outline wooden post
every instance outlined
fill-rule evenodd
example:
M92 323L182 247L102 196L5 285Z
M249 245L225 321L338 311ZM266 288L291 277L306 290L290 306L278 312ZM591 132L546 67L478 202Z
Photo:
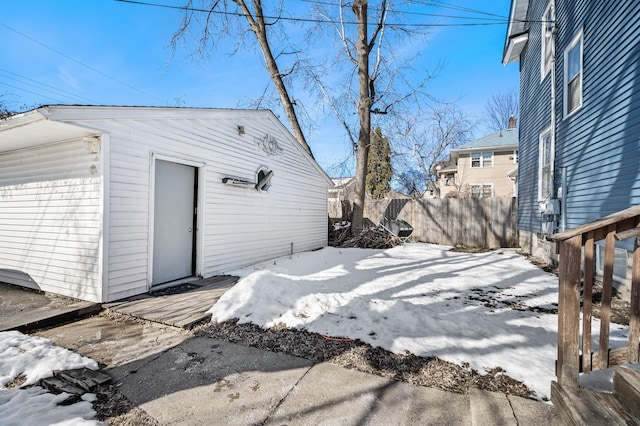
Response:
M639 353L640 319L640 248L638 242L638 238L635 238L632 271L632 282L630 314L629 331L629 340L628 363L636 363L640 362Z
M580 299L580 264L582 240L582 235L577 235L563 241L558 241L559 247L559 294L558 325L558 344L557 377L559 385L577 387L579 370L579 329Z
M587 236L585 247L585 261L584 270L585 270L583 286L583 322L582 345L582 367L584 372L590 372L592 368L591 353L591 336L592 314L592 288L594 280L594 233L590 232Z
M598 358L598 365L599 369L604 369L608 368L609 337L610 330L611 304L612 294L613 272L615 249L615 238L616 226L611 224L608 228L607 235L605 239L605 253L603 273L603 282L600 331L599 335Z

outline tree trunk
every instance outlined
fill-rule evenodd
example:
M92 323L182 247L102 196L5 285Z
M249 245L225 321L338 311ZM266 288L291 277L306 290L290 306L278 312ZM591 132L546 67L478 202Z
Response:
M284 83L276 61L272 53L267 36L267 32L263 14L261 2L258 0L254 0L255 19L251 19L251 14L243 0L234 0L234 2L240 6L252 30L256 36L265 60L265 65L271 77L280 99L284 111L292 131L293 135L308 153L313 157L310 147L307 143L296 115L293 104Z
M268 46L268 42L265 35L258 35L258 40L262 48L266 64L266 67L271 76L279 96L280 100L294 136L307 152L313 157L310 147L307 143L298 120L291 100L278 68L277 64Z
M370 49L368 43L367 25L368 21L367 12L367 0L354 0L353 10L358 22L357 56L359 83L359 95L358 112L360 124L358 140L356 148L355 198L353 207L352 226L352 234L359 234L363 228L363 218L365 197L367 166L370 140L371 102L369 90L370 85L369 66L369 55Z

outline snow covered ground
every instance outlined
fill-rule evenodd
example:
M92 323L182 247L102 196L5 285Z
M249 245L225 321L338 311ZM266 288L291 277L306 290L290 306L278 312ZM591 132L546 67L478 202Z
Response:
M502 367L509 376L521 381L535 391L540 399L548 399L556 355L557 315L529 309L551 310L557 302L557 277L539 269L510 249L475 254L452 252L449 247L417 243L412 243L386 250L326 248L269 261L233 272L242 279L209 310L215 322L238 318L240 323L250 322L267 328L280 323L327 335L354 338L397 353L409 352L423 356L434 356L461 365L468 362L470 368L483 372L496 367ZM614 325L611 335L611 347L625 345L627 327ZM597 339L598 322L594 320L594 343Z
M79 355L66 349L52 345L50 340L39 337L31 337L15 331L0 332L0 414L0 425L97 425L102 423L92 420L95 415L92 405L95 395L85 394L82 401L66 406L56 405L68 398L68 394L55 395L39 386L24 388L7 388L8 384L20 377L25 377L23 387L37 383L40 379L52 376L54 370L62 370L86 367L92 369L97 369L99 365L93 360Z

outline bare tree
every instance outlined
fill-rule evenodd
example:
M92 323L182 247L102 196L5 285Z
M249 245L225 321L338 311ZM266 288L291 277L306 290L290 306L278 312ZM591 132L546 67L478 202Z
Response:
M368 0L355 0L353 4L353 11L356 16L358 24L357 42L356 46L359 89L358 110L358 116L360 122L356 152L355 198L353 207L352 224L352 230L355 234L362 230L366 184L366 179L371 128L371 107L372 95L371 90L376 82L369 73L369 55L374 46L376 36L383 28L380 23L374 31L374 36L370 42L368 35Z
M428 189L427 180L419 169L415 168L408 168L400 172L395 175L395 184L398 191L413 198L421 198L427 189Z
M505 91L499 91L493 95L487 102L485 106L485 110L486 126L492 131L500 131L508 128L509 124L509 120L511 116L515 116L517 118L519 114L519 98L517 88Z
M244 0L200 0L201 8L195 8L193 0L189 0L185 8L185 14L181 26L172 39L172 46L176 46L179 41L187 34L188 29L198 23L203 25L203 31L200 41L200 54L205 54L219 35L231 35L233 25L232 18L239 15L245 19L246 27L237 29L234 33L240 35L240 39L249 31L253 34L260 48L265 62L265 66L277 91L282 106L294 136L307 152L312 155L311 149L307 143L294 108L294 104L288 92L284 79L287 73L282 73L274 55L270 41L269 28L277 24L282 13L282 3L278 5L273 15L277 17L267 22L264 6L261 0L253 0L249 2ZM202 20L203 11L205 16Z
M427 188L429 182L435 181L436 175L436 165L446 159L451 149L468 141L476 124L453 103L442 105L433 109L429 115L418 114L405 119L396 130L397 138L396 149L394 153L395 167L403 176L405 187ZM423 184L416 183L410 186L406 181L409 177L426 179ZM403 173L416 168L422 173Z
M0 106L0 119L2 119L10 117L12 115L13 115L10 111L2 106Z
M9 108L8 103L8 101L6 101L6 94L1 94L0 97L0 119L6 118L14 114Z
M340 44L341 55L331 64L328 71L324 70L326 64L317 64L307 69L308 81L313 81L318 95L330 108L344 129L354 149L356 160L355 183L355 196L352 219L352 232L357 233L362 229L368 157L372 124L386 129L398 117L421 109L428 97L424 92L425 85L432 75L429 71L409 69L413 58L397 58L394 52L404 49L393 49L392 42L400 43L407 37L425 35L417 31L408 32L400 27L387 24L387 19L393 12L387 0L382 0L372 9L376 12L370 17L368 0L354 0L351 9L356 17L357 31L353 32L352 26L345 14L346 4L340 0L334 7L321 2L317 6L318 16L329 23ZM417 84L409 81L408 74L418 74L425 77ZM341 69L343 78L339 83L335 83L335 69ZM333 85L328 85L327 81L333 81ZM392 31L395 37L389 37ZM357 115L352 114L355 108Z
M410 34L401 25L393 26L385 24L390 11L388 0L381 0L375 7L375 18L369 19L368 0L356 0L350 5L356 21L345 19L347 4L340 0L335 5L320 2L316 4L324 24L329 23L340 43L341 58L347 58L342 64L313 64L311 58L305 57L303 52L317 52L318 46L311 43L309 49L299 49L291 45L285 31L277 33L281 37L278 54L274 54L270 38L274 35L273 27L281 24L284 10L282 2L272 8L268 16L260 0L189 0L182 26L173 39L174 46L198 20L204 29L200 41L200 54L206 54L220 35L239 34L242 41L245 34L251 33L261 49L268 70L294 134L308 150L294 107L298 102L293 102L287 91L287 81L291 84L293 74L305 73L304 81L316 91L342 124L353 146L356 159L356 199L354 205L352 227L356 233L362 228L368 153L373 113L379 122L396 114L406 114L411 110L419 110L424 96L423 90L431 74L423 70L411 70L413 74L424 75L423 82L414 84L393 61L394 52L404 49L393 49L387 40L387 31L394 30L396 34ZM289 69L283 72L278 66L278 61L284 57L291 58ZM206 8L195 13L193 7L194 1L204 4ZM234 18L238 15L244 18L245 24L239 27ZM331 84L326 83L337 76L344 81ZM317 41L315 33L307 39ZM421 35L414 28L411 35Z

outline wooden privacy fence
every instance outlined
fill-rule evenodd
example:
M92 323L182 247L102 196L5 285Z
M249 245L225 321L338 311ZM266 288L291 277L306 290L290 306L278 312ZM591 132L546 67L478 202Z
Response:
M448 245L461 245L482 248L518 247L517 220L517 199L509 197L493 197L489 198L466 198L422 199L366 200L364 216L377 225L384 218L406 220L414 229L410 239L414 241Z

